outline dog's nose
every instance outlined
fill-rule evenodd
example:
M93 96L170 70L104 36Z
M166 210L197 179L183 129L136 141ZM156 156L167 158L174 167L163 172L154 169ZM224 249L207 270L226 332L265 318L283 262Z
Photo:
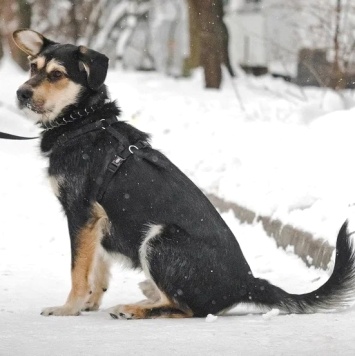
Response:
M28 101L28 100L32 98L33 94L33 91L31 87L27 86L21 86L17 91L17 97L20 102Z

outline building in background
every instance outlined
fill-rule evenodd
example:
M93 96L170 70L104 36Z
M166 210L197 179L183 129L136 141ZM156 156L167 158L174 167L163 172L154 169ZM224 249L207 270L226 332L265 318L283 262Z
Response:
M292 14L289 10L277 7L277 1L273 0L238 0L230 3L230 11L227 12L225 21L228 27L231 39L230 44L230 52L232 65L239 65L247 71L256 74L264 74L268 72L278 75L289 77L295 77L297 73L297 57L300 44L296 40L295 32L293 28L288 25Z
M351 0L236 0L230 0L226 20L231 39L230 44L230 50L232 65L239 65L247 71L256 74L262 74L269 72L274 75L287 78L301 85L315 85L336 88L355 88L355 3Z

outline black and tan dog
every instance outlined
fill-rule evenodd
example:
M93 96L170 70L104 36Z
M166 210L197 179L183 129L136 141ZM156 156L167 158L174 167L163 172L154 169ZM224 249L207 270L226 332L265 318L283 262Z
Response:
M104 83L109 60L102 54L82 46L56 43L31 30L22 29L14 32L14 39L19 48L29 55L32 77L17 90L19 105L42 126L41 151L49 160L48 174L55 193L63 207L68 220L72 257L72 287L65 305L43 309L42 315L79 315L81 310L97 310L109 283L110 260L122 260L134 268L141 268L149 279L140 285L148 300L136 304L115 306L110 311L112 317L126 319L203 316L221 313L240 303L249 303L290 313L307 313L337 309L352 304L355 296L355 260L352 237L347 232L346 223L340 230L337 243L337 256L333 273L327 282L316 291L301 295L290 294L264 280L254 277L236 239L215 209L197 187L162 154L147 143L148 135L117 119L119 108L109 100Z

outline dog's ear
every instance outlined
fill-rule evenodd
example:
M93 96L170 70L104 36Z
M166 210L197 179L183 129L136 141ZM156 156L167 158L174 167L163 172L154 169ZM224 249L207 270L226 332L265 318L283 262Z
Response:
M44 47L56 43L46 38L41 34L35 31L28 29L17 29L13 34L13 39L16 45L24 52L29 55L34 57L40 53Z
M84 46L79 46L79 63L80 69L85 71L87 75L87 79L89 87L93 90L98 90L103 84L105 80L107 74L108 66L109 59L105 55L98 52L90 49Z

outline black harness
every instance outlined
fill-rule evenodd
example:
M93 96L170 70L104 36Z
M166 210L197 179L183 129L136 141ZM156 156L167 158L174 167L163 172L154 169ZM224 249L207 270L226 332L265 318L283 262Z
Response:
M135 153L145 148L151 147L149 143L145 141L139 141L131 145L126 137L113 127L111 125L118 122L116 115L109 118L87 124L76 130L62 134L57 140L52 149L63 147L66 143L87 133L95 131L104 130L112 135L119 143L118 148L107 166L96 180L96 188L95 193L97 201L100 202L103 198L109 184L113 177L127 158ZM46 131L51 130L70 123L89 115L101 107L103 105L95 105L89 108L85 108L81 113L80 111L74 112L69 115L61 117L50 124L42 124L42 128ZM24 140L35 139L39 137L24 137L0 132L0 138L15 140ZM150 161L153 161L149 156L145 157Z
M146 148L151 147L149 143L145 141L139 141L131 145L125 136L124 136L117 130L110 125L117 123L117 116L113 116L110 118L104 119L86 125L78 129L60 136L53 147L53 149L65 146L67 142L79 137L87 133L102 130L104 130L112 135L119 143L118 148L111 158L110 162L96 180L96 188L95 193L96 199L99 203L103 198L108 186L113 177L127 158L136 153L140 150Z

